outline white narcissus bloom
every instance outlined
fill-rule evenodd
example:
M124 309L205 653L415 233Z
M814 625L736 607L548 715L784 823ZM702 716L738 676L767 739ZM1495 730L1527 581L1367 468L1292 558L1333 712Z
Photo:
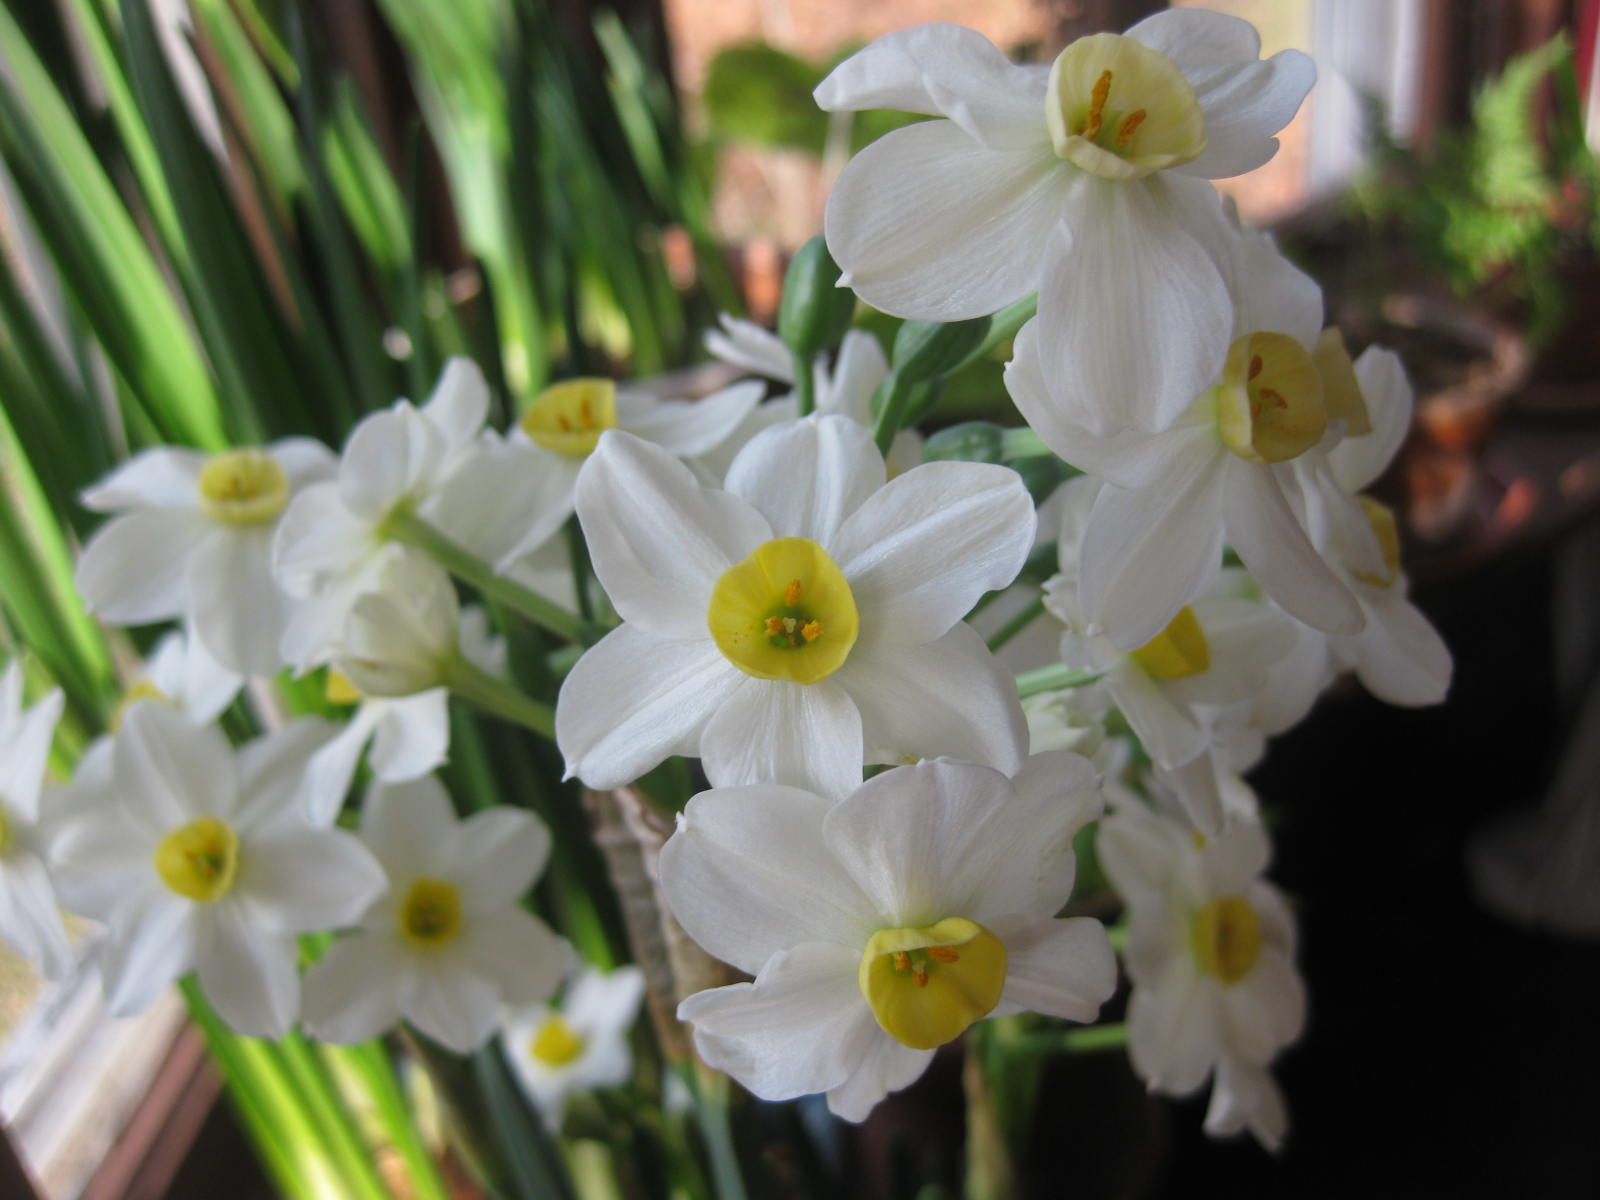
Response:
M193 723L202 725L212 722L230 705L244 683L244 677L217 661L190 627L168 634L159 641L123 697L122 704L126 706L142 699L164 700L182 710Z
M945 118L900 128L875 141L848 164L829 195L825 223L828 245L848 284L869 304L896 315L939 322L980 317L1038 290L1040 321L1049 331L1044 369L1070 394L1084 398L1082 421L1097 433L1167 428L1222 369L1230 320L1225 271L1217 249L1228 233L1210 178L1238 175L1266 163L1314 79L1314 65L1296 50L1258 61L1259 37L1242 19L1192 9L1160 12L1119 35L1100 33L1071 42L1049 69L1014 65L979 33L953 25L927 25L881 37L837 67L815 92L819 106L830 111L887 108Z
M112 1011L122 1016L145 1009L169 984L193 969L209 1002L234 1030L250 1036L277 1037L289 1030L299 1009L298 933L336 928L352 921L383 888L382 869L354 837L341 831L313 829L304 819L299 791L305 758L332 732L323 721L300 719L234 753L216 726L196 726L166 704L147 702L130 707L114 740L100 804L80 804L57 832L53 853L61 895L69 907L108 926L97 948Z
M62 975L73 959L49 872L45 864L45 836L40 830L40 795L54 732L63 707L62 692L54 690L28 710L23 708L23 683L21 663L14 659L0 676L0 938L50 979Z
M135 625L182 617L218 662L245 675L272 675L283 665L279 644L289 619L291 600L272 575L272 541L287 505L333 473L334 459L326 447L309 439L290 438L259 449L250 448L209 455L195 450L158 446L135 455L81 497L88 509L117 514L88 541L77 571L77 584L89 609L108 624Z
M306 777L307 817L316 825L330 824L337 817L364 749L371 743L368 764L375 779L384 783L398 783L420 778L445 763L450 741L448 686L434 687L410 696L387 697L364 694L348 677L330 669L326 693L329 703L358 705L343 730L309 759ZM487 613L475 605L461 611L457 646L463 657L491 675L498 675L505 669L506 643L490 635Z
M1115 964L1104 927L1091 918L1056 919L1071 893L1075 869L1072 836L1101 811L1093 767L1078 756L1058 752L1031 758L1013 782L990 768L940 759L884 772L838 802L798 789L767 785L709 791L692 798L660 855L660 881L670 912L705 950L756 979L685 998L677 1015L693 1025L700 1056L766 1100L824 1092L833 1113L860 1122L882 1098L920 1078L936 1050L982 1018L1026 1011L1090 1022L1116 986Z
M872 396L890 374L889 362L877 338L864 330L850 330L844 335L830 369L819 360L814 363L815 411L843 415L864 425L870 425ZM794 357L779 336L752 322L722 314L719 318L722 328L705 333L705 347L717 358L786 384L794 384ZM791 391L758 404L716 451L699 456L695 462L720 483L737 452L763 429L800 416L797 396ZM891 476L921 463L922 437L913 430L904 428L897 433L886 458Z
M699 755L713 786L779 781L840 798L860 784L862 764L948 754L1014 771L1025 753L1026 730L1013 681L962 618L982 593L1009 584L1025 561L1035 531L1033 505L1016 472L999 466L950 462L925 464L885 483L885 465L865 428L826 414L768 429L745 447L729 470L726 492L706 487L666 452L621 432L606 433L579 481L577 508L598 578L624 621L580 659L561 687L555 729L569 772L596 789L624 785L672 754Z
M1196 837L1184 823L1131 805L1103 819L1097 843L1102 866L1131 911L1125 962L1135 987L1129 1005L1130 1054L1136 1071L1155 1090L1175 1095L1191 1093L1214 1072L1212 1102L1205 1127L1215 1136L1247 1128L1269 1149L1276 1149L1288 1127L1283 1100L1266 1067L1275 1055L1299 1036L1305 1020L1305 991L1293 963L1296 927L1281 894L1261 878L1271 847L1261 826L1242 822L1216 838Z
M645 989L644 973L635 966L622 966L609 973L586 967L568 986L559 1006L522 1007L507 1013L500 1027L501 1045L521 1085L553 1130L559 1130L567 1099L572 1093L626 1084L634 1069L628 1034L638 1016Z
M550 846L548 829L530 813L501 805L458 821L441 783L430 777L401 785L375 784L365 797L358 835L382 865L390 885L363 913L359 928L335 942L305 979L304 1021L309 1034L330 1042L359 1042L375 1037L404 1018L445 1047L464 1054L479 1048L494 1031L503 1006L540 1003L554 993L566 972L571 953L565 942L519 903L546 864Z
M1297 458L1318 455L1331 421L1366 428L1363 400L1338 333L1321 336L1322 300L1316 285L1284 259L1263 234L1237 235L1236 318L1223 365L1174 426L1158 433L1124 432L1102 437L1063 412L1062 391L1050 387L1042 347L1049 330L1037 318L1020 331L1005 383L1019 408L1056 454L1107 482L1094 502L1079 551L1079 588L1084 611L1120 649L1130 650L1152 638L1217 577L1225 541L1275 602L1298 619L1330 633L1355 634L1363 628L1362 608L1322 556L1303 524L1307 482L1318 477L1297 468Z

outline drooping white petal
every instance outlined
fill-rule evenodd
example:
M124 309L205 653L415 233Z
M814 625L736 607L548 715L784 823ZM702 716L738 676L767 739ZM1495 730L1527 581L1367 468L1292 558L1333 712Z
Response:
M864 1121L874 1106L889 1094L903 1089L920 1078L934 1058L934 1050L914 1050L880 1031L870 1040L846 1081L826 1092L828 1108L836 1116L856 1124Z
M1224 992L1222 1010L1228 1047L1247 1062L1265 1064L1283 1047L1296 1039L1303 1030L1306 1012L1305 986L1290 961L1276 949L1264 947L1251 971Z
M154 447L140 452L121 464L109 476L82 492L80 500L88 509L105 512L144 507L179 509L198 509L199 481L207 456L199 451L174 447Z
M582 656L562 684L556 711L557 742L565 758L568 776L577 776L592 788L615 788L632 781L694 738L713 714L752 680L728 662L710 639L674 642L626 623L611 632Z
M76 583L88 609L102 619L113 624L141 624L183 616L188 602L187 579L190 561L197 548L221 532L197 510L144 509L126 513L112 519L91 537L77 566Z
M711 590L720 575L773 535L767 521L740 497L701 486L687 467L659 447L619 430L605 432L578 477L576 505L596 573L620 616L639 629L664 638L706 638L706 612Z
M951 121L933 120L894 130L857 154L842 171L828 198L824 226L829 249L846 274L842 280L872 306L894 315L923 320L956 321L987 315L1039 288L1049 238L1077 180L1053 154L1042 118L1036 143L990 150Z
M695 1043L706 1063L725 1071L763 1100L785 1100L838 1087L848 1079L879 1030L857 984L858 950L822 943L805 943L774 954L752 982L699 992L680 1003L678 1017L695 1025Z
M1106 677L1105 687L1151 757L1164 768L1173 769L1191 761L1205 750L1209 740L1207 730L1187 707L1175 705L1160 685L1138 664L1130 661Z
M295 933L336 929L354 923L387 886L385 873L373 855L354 835L338 830L314 828L294 817L254 835L241 852L234 890L250 901L262 925L283 932Z
M382 1033L399 1022L401 997L397 977L402 968L399 942L393 935L360 933L339 939L307 974L303 984L302 1013L307 1030L319 1040L340 1043L364 1042Z
M844 334L825 387L819 389L817 400L818 411L844 416L864 426L871 422L870 404L874 393L890 373L888 360L877 337L865 330L853 329ZM892 446L890 460L895 459Z
M765 517L776 535L808 538L829 548L846 520L885 485L886 469L869 432L862 426L841 416L820 415L773 427L758 434L737 455L727 471L726 490L746 500Z
M948 23L931 23L881 36L836 67L814 92L817 105L825 111L893 110L946 117L973 139L995 148L1027 146L1046 135L1044 120L1045 81L1036 73L1013 64L993 43L972 29Z
M368 761L376 778L384 782L401 782L419 777L438 767L446 760L450 735L448 715L448 688L434 688L424 692L383 702L380 718L376 724Z
M1017 473L1007 467L965 462L934 462L900 475L872 493L839 528L830 548L848 582L859 611L864 637L912 646L942 637L966 614L984 593L1012 583L1032 549L1037 521L1032 500Z
M1021 1012L1035 1012L1084 1023L1093 1022L1117 986L1117 964L1105 928L1099 921L1085 917L1056 920L1048 916L993 918L984 925L1006 945L1006 976L1001 1000L992 1015L1000 1016Z
M287 620L289 599L272 574L272 528L265 526L219 530L195 548L188 571L188 612L193 632L221 664L247 675L270 676L284 665L280 644Z
M1248 1129L1268 1152L1277 1152L1288 1129L1288 1116L1282 1093L1267 1068L1243 1062L1225 1053L1217 1064L1210 1101L1204 1123L1205 1132L1212 1137L1226 1137Z
M691 799L660 856L660 883L670 911L695 941L711 955L753 975L778 951L804 941L863 946L873 931L865 927L866 900L823 842L823 822L833 802L797 788L767 785L706 791Z
M1367 628L1355 643L1335 646L1336 656L1354 667L1362 683L1372 694L1392 704L1414 707L1440 703L1448 693L1453 671L1452 654L1437 631L1415 606L1398 596L1385 604L1369 606Z
M896 763L911 759L945 756L985 764L1010 775L1020 767L1027 750L1027 725L1016 691L1015 682L972 627L962 622L936 640L920 646L859 643L835 678L849 693L861 714L865 752L870 761Z
M745 381L720 390L695 401L662 400L625 416L619 411L618 426L659 445L679 457L691 457L707 453L728 438L762 399L765 389L759 381ZM619 410L623 400L619 394Z
M298 818L304 807L303 789L308 762L329 742L337 728L329 722L309 716L292 720L242 747L237 758L239 777L239 803L230 822L238 829L243 830L293 817Z
M455 868L464 911L477 916L515 904L542 871L549 854L551 842L549 830L536 816L523 810L502 806L478 812L459 824Z
M703 339L706 350L716 358L764 377L786 383L793 383L793 355L776 334L753 322L721 313L718 318L721 328L708 330Z
M848 794L861 783L863 756L862 717L849 690L833 678L812 684L750 679L712 714L701 735L700 750L706 775L714 787L734 787L763 781L802 788L837 799Z
M1372 426L1370 434L1345 439L1328 454L1329 461L1336 479L1346 491L1353 493L1369 487L1389 466L1411 428L1414 405L1413 392L1398 355L1386 348L1371 346L1355 361L1354 368Z
M332 824L337 816L352 782L362 751L391 704L402 704L408 701L380 701L363 702L342 730L313 754L307 762L304 776L306 815L311 824L321 827Z
M478 365L468 357L454 356L447 361L433 392L421 410L421 415L443 435L447 447L452 451L460 449L473 440L486 421L491 400L487 383Z
M1136 1071L1155 1089L1178 1096L1193 1091L1203 1083L1217 1057L1220 1046L1220 1013L1217 987L1200 976L1188 956L1173 957L1160 978L1135 990L1129 1004L1129 1051Z
M1202 181L1176 180L1165 173L1120 183L1086 176L1080 181L1070 225L1059 226L1048 248L1034 247L1033 254L1049 263L1039 287L1040 355L1044 376L1058 402L1072 402L1071 418L1095 434L1106 435L1133 429L1153 434L1169 428L1221 374L1233 324L1233 304L1217 262L1226 248L1204 245L1194 234L1201 227L1177 209L1201 204L1220 211L1216 194Z
M299 1010L300 983L296 968L298 945L293 933L268 932L250 920L247 910L237 902L223 902L210 906L197 921L195 963L200 987L219 1016L236 1032L246 1036L276 1038L287 1032Z

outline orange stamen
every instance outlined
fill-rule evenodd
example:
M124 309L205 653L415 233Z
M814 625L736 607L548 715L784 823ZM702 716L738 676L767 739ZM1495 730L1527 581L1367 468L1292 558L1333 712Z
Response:
M786 587L785 596L785 605L792 607L797 605L801 597L802 585L800 579L791 579Z
M1251 358L1248 370L1247 377L1247 381L1254 381L1259 375L1263 368L1263 363L1260 355L1256 355Z
M910 962L908 953L904 951L897 951L893 953L892 960L893 967L896 971L905 972L910 970Z
M1111 86L1112 72L1108 69L1103 71L1092 90L1090 107L1080 134L1092 142L1098 137L1102 127L1103 114Z
M800 633L808 643L814 641L820 636L822 629L820 622L814 618L800 629Z
M953 947L943 946L934 946L927 949L928 955L936 961L947 964L959 961L959 954Z
M1127 115L1120 124L1115 139L1115 146L1122 149L1128 145L1146 117L1146 110L1138 109Z

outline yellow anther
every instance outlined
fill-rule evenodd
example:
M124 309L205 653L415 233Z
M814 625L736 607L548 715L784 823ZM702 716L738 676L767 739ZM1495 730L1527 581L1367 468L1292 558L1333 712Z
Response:
M794 606L799 603L802 593L802 582L799 578L790 580L785 589L784 603L788 606Z
M167 835L157 846L153 855L153 864L159 876L169 889L178 894L201 903L210 903L219 900L231 890L238 865L238 837L230 826L216 817L200 817Z
M929 956L938 962L947 964L959 961L959 954L955 948L948 946L933 946L928 948L927 952Z
M566 1066L582 1055L586 1044L584 1037L560 1013L551 1013L541 1025L529 1046L529 1054L535 1060L548 1066L557 1067Z
M1125 116L1118 128L1115 138L1115 146L1119 149L1126 148L1147 116L1145 109L1137 109Z
M907 952L903 951L895 951L892 956L892 961L893 969L900 972L908 972L911 968L909 956Z
M903 1044L916 1049L930 1049L945 1044L993 1010L999 1002L1006 978L1007 955L1003 942L979 924L963 918L947 918L927 927L880 930L869 940L858 970L858 984L881 1028Z
M1110 91L1113 71L1107 69L1100 74L1092 90L1089 109L1085 120L1078 132L1090 142L1096 140L1101 130L1104 110Z
M280 464L265 452L257 449L241 449L214 455L208 459L198 478L199 507L209 518L227 524L241 526L258 525L274 520L287 504L290 489L287 476Z
M413 881L400 907L398 923L402 934L412 945L424 949L434 949L453 941L460 931L463 921L463 913L459 891L453 883L424 875Z
M766 618L765 624L766 632L772 636L782 636L786 633L784 619L776 616Z
M1197 962L1203 972L1216 978L1226 987L1231 987L1247 976L1258 960L1263 940L1261 920L1254 908L1242 896L1230 895L1211 902L1195 914L1191 928L1191 946Z
M925 968L920 967L913 971L913 979L916 986L920 988L926 988L929 983L929 975Z
M1191 608L1184 606L1160 634L1132 653L1131 657L1151 675L1159 680L1170 681L1191 677L1209 670L1209 641Z
M807 643L813 642L822 634L822 626L819 620L813 619L801 627L800 632Z
M1259 354L1251 356L1247 373L1247 382L1254 382L1261 373L1263 366L1263 361L1261 356Z

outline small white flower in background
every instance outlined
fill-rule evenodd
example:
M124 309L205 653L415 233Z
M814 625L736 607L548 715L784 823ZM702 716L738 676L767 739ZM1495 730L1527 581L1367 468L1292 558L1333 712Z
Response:
M880 1099L920 1078L937 1047L955 1039L978 1019L1027 1011L1091 1022L1116 985L1115 963L1104 928L1092 918L1056 919L1073 890L1073 836L1102 809L1094 769L1083 758L1058 752L1031 758L1013 781L986 767L940 759L886 771L838 802L797 789L767 785L709 791L692 798L660 857L661 886L671 913L708 953L755 977L754 981L704 991L684 999L677 1015L692 1024L701 1057L769 1101L825 1092L832 1112L860 1122Z
M559 1129L569 1094L626 1084L634 1066L627 1035L637 1019L645 989L644 973L635 966L622 966L609 973L586 967L567 987L559 1005L518 1008L507 1013L499 1028L502 1047L521 1085L553 1130Z
M824 415L768 429L740 451L723 492L700 485L687 467L657 448L621 432L606 433L579 481L577 507L597 575L624 623L583 655L563 684L556 712L557 738L570 774L599 789L624 785L672 754L699 755L714 787L761 782L789 783L839 798L860 784L862 764L948 754L1014 771L1025 753L1025 727L1014 682L962 618L982 593L1011 583L1033 543L1033 502L1015 471L986 464L944 462L922 465L886 483L885 465L866 430L844 417Z
M1085 613L1120 649L1133 649L1153 637L1217 577L1225 540L1270 596L1299 620L1332 633L1353 634L1362 630L1363 611L1337 573L1324 561L1302 521L1308 501L1304 490L1320 476L1298 469L1296 459L1319 456L1331 421L1366 429L1363 400L1338 334L1321 335L1322 299L1316 285L1284 259L1263 234L1237 234L1236 318L1225 362L1175 425L1159 433L1125 432L1101 438L1068 414L1061 389L1050 386L1042 347L1049 330L1036 318L1020 331L1005 383L1021 411L1053 450L1070 463L1105 479L1083 533L1078 588Z
M367 792L361 813L359 837L382 865L390 885L362 914L359 928L336 941L305 979L304 1021L309 1034L330 1042L359 1042L375 1037L403 1018L449 1049L467 1054L482 1045L495 1030L503 1006L541 1003L556 991L571 961L570 947L519 903L546 864L550 847L549 830L530 813L501 805L458 821L442 785L432 776L403 784L377 784Z
M1100 860L1112 884L1128 903L1130 916L1125 962L1134 986L1129 1005L1130 1054L1136 1071L1155 1090L1178 1096L1195 1091L1214 1075L1207 1131L1218 1137L1247 1127L1267 1149L1277 1149L1288 1127L1283 1100L1267 1068L1273 1057L1301 1034L1305 1017L1305 988L1294 966L1296 927L1280 892L1261 879L1271 848L1260 826L1241 822L1214 839L1195 835L1183 822L1132 805L1102 819L1097 844Z
M182 710L194 724L201 725L214 721L230 705L244 683L244 676L218 662L192 630L187 628L167 634L159 641L122 699L123 707L143 699L162 700Z
M1247 22L1212 12L1170 9L1117 34L1098 34L1070 43L1049 69L1014 65L979 33L953 25L927 25L881 37L837 67L815 92L818 105L829 111L887 108L947 118L913 124L885 135L851 159L829 195L825 223L828 246L850 286L869 304L899 316L947 322L989 314L1037 290L1041 323L1049 330L1046 372L1071 394L1086 398L1085 422L1098 432L1165 429L1221 371L1231 317L1219 246L1228 233L1218 198L1207 179L1242 174L1268 161L1278 146L1273 134L1289 122L1315 78L1312 61L1292 50L1259 62L1259 37Z
M280 644L292 603L272 575L272 541L287 506L334 471L334 458L327 448L310 439L292 438L258 449L239 449L212 455L189 449L158 447L138 453L81 496L89 509L117 514L88 541L77 571L77 584L89 609L108 624L135 625L182 617L219 663L247 675L269 675L281 668Z
M63 694L55 689L30 709L23 709L23 674L20 662L14 659L0 676L0 938L49 978L60 976L73 961L50 874L45 864L45 835L40 832L40 796L54 732L63 708Z
M107 926L96 949L112 1012L122 1016L143 1010L170 984L192 970L217 1014L240 1034L279 1037L294 1023L300 1001L297 934L348 925L383 888L383 871L350 833L312 828L302 816L301 778L305 760L333 731L316 719L300 719L234 752L215 726L196 726L168 704L144 701L129 708L112 745L99 804L81 804L57 831L53 852L60 892L68 907Z
M815 411L843 415L863 425L870 425L872 396L891 373L889 363L877 338L862 329L845 333L830 369L819 360L814 365ZM782 383L794 384L794 357L778 335L751 322L720 314L721 330L709 330L704 337L707 350L719 359ZM770 426L800 417L797 396L791 391L760 403L716 450L695 460L717 483L723 480L735 454L757 434ZM891 477L921 463L922 437L912 429L897 432L886 461Z

